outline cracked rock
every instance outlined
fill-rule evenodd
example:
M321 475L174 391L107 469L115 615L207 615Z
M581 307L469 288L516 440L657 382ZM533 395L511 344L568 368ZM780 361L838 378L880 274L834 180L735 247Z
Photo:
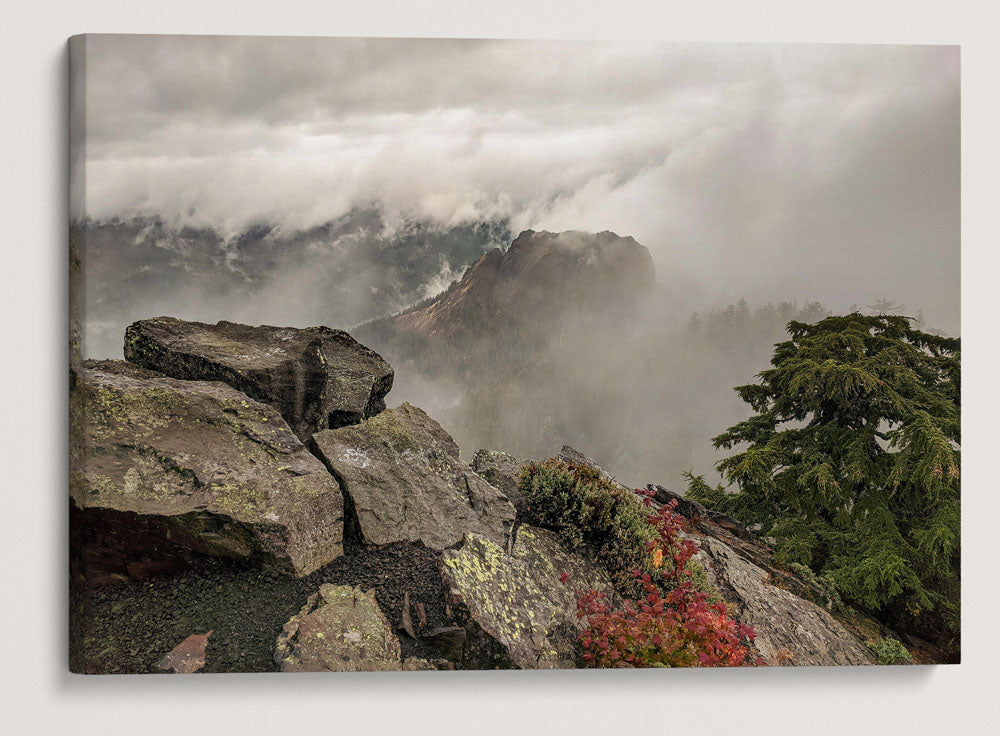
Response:
M340 481L355 511L360 533L365 544L384 545L396 542L421 542L428 547L439 550L458 544L466 532L479 534L502 544L515 516L514 508L505 495L493 487L460 460L458 446L447 432L421 409L405 403L356 425L317 433L313 438L314 450Z
M124 354L129 361L179 379L213 381L222 381L253 398L274 406L303 442L315 431L356 423L385 409L384 397L393 385L393 369L378 354L357 342L346 332L325 327L314 327L302 329L244 325L223 321L213 325L163 317L137 322L126 328Z
M510 555L488 538L473 534L466 535L460 548L443 552L442 573L456 617L464 623L466 631L462 657L462 667L481 669L516 667L530 669L571 668L575 666L576 637L582 626L576 616L577 591L594 589L606 593L611 600L614 595L611 580L601 566L563 547L554 532L525 525L520 527ZM564 572L570 576L565 584L560 578Z

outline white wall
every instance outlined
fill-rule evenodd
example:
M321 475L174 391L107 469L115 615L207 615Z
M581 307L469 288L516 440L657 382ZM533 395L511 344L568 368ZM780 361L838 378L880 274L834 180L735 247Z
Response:
M998 721L996 692L998 585L994 526L1000 518L989 447L999 407L990 386L999 352L986 341L996 335L992 282L998 269L994 220L997 176L996 27L987 2L774 1L673 3L631 0L546 3L528 0L438 2L298 0L266 2L192 0L36 2L5 6L2 53L2 178L3 348L3 496L0 505L0 571L3 722L8 733L41 733L45 727L72 729L73 733L290 732L356 733L540 733L573 724L583 732L702 732L779 733L982 732ZM960 43L963 47L964 338L966 342L965 536L964 664L957 667L744 671L399 674L392 676L287 677L243 676L79 678L65 674L66 621L65 386L66 37L79 32L476 36L502 37L754 41Z

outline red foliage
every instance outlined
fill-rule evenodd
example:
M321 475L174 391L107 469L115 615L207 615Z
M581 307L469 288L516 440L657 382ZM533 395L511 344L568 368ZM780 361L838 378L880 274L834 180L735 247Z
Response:
M754 638L753 628L728 618L724 602L712 603L706 593L696 590L690 580L686 564L699 549L695 541L680 538L681 518L674 513L676 500L647 517L659 533L659 540L649 545L654 573L637 569L634 573L645 589L645 597L640 600L624 600L620 608L614 609L607 602L604 594L592 590L578 593L578 618L584 619L587 627L580 635L585 663L594 667L719 666L736 666L747 664L748 647L743 643ZM652 503L647 493L640 491L644 496L647 507ZM654 581L654 575L662 576L661 585ZM663 565L664 557L674 564Z

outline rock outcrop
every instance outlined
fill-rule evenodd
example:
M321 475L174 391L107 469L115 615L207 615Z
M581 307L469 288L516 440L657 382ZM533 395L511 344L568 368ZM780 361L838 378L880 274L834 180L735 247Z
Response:
M401 541L422 543L430 548L441 549L458 544L466 533L482 534L503 546L516 512L507 498L460 461L458 444L438 424L420 409L405 403L356 425L317 433L313 438L313 450L340 481L349 503L348 517L355 516L359 527L357 531L365 544L384 545Z
M375 671L398 670L402 668L400 643L378 605L373 590L366 593L355 587L323 584L317 593L311 595L302 609L285 624L276 642L275 661L283 672L356 671ZM413 666L417 669L434 667Z
M513 504L518 514L526 513L526 507L524 499L519 490L519 478L524 461L504 452L484 449L480 449L476 453L470 465L474 471L494 487L503 493Z
M323 327L301 329L243 325L222 321L213 325L163 317L134 323L126 329L124 351L129 361L177 379L223 382L257 400L275 407L302 442L316 431L354 424L385 409L384 398L393 383L393 369L375 352L360 344L344 331Z
M826 609L833 607L829 595L817 586L776 565L769 547L756 539L737 522L655 484L647 486L659 504L677 500L676 511L687 519L685 535L698 543L700 551L694 559L704 568L709 581L725 601L732 605L736 618L754 627L757 635L755 643L763 659L770 665L858 665L871 664L868 652L858 638ZM514 482L523 463L507 455L504 462L489 465L495 483L502 485ZM565 462L589 465L610 478L595 460L569 446L564 446L555 457Z
M386 410L381 403L393 374L380 358L337 331L199 325L163 318L134 324L128 334L127 352L138 362L90 361L73 364L70 412L72 572L77 610L88 610L80 595L99 596L105 611L132 611L126 637L148 627L150 600L201 612L166 640L136 651L120 670L160 667L174 671L278 668L285 671L425 670L459 668L566 668L579 666L577 592L593 589L617 599L610 576L591 550L570 551L553 531L535 527L518 487L524 460L483 449L466 465L453 438L422 410L408 404ZM777 565L769 546L735 521L653 484L654 503L677 501L686 536L699 544L700 581L728 603L733 617L756 628L755 651L771 665L855 665L871 663L862 639L879 629L854 611L849 622L838 599L817 580ZM232 601L232 589L254 593L231 610L267 610L267 617L247 622L264 638L257 648L236 643L214 607L199 603L211 589L224 592L211 606ZM104 663L103 653L120 643L78 634L71 646L82 662ZM603 471L593 459L565 445L556 457ZM170 575L172 586L164 597L154 577ZM540 233L543 262L552 236ZM297 436L281 413L297 423ZM238 390L252 387L259 400Z
M461 664L466 668L494 668L513 667L529 669L571 668L575 666L575 643L580 624L576 616L576 590L598 590L614 596L611 580L601 566L564 549L554 533L532 526L520 526L511 552L507 553L491 540L477 534L468 534L458 549L444 551L442 573L456 617L466 627ZM568 575L567 583L561 580L563 573Z
M461 280L429 305L396 317L396 326L430 337L447 338L467 330L478 330L502 320L507 323L538 321L545 315L555 317L568 308L579 308L581 294L587 294L587 303L608 311L630 302L629 295L634 295L653 285L654 269L650 252L631 237L622 237L607 231L595 234L577 231L555 233L526 230L517 237L506 252L495 249L487 253L468 269Z
M158 532L173 544L199 553L239 558L262 555L294 575L305 576L342 554L343 498L336 481L299 441L275 410L219 382L180 381L117 361L105 361L80 369L71 399L71 425L79 438L71 458L70 495L81 514L74 521L85 527L89 512L104 519L102 523L113 530L125 525L140 525L146 535Z
M811 602L775 585L767 572L737 554L733 548L713 537L698 538L700 550L698 557L713 584L735 608L735 617L754 628L756 633L754 645L768 665L872 665L867 649L840 623L828 612Z

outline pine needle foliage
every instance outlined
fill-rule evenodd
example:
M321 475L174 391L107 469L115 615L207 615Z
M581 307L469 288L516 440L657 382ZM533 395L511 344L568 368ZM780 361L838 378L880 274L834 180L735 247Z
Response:
M698 477L689 475L689 494L774 538L778 561L802 564L833 581L843 599L938 640L954 640L958 630L960 571L960 340L914 330L906 316L853 314L827 317L813 324L792 321L787 325L791 339L776 345L770 368L760 373L759 382L734 389L756 413L714 438L715 447L740 450L716 466L726 480L739 488L736 494L710 488Z

